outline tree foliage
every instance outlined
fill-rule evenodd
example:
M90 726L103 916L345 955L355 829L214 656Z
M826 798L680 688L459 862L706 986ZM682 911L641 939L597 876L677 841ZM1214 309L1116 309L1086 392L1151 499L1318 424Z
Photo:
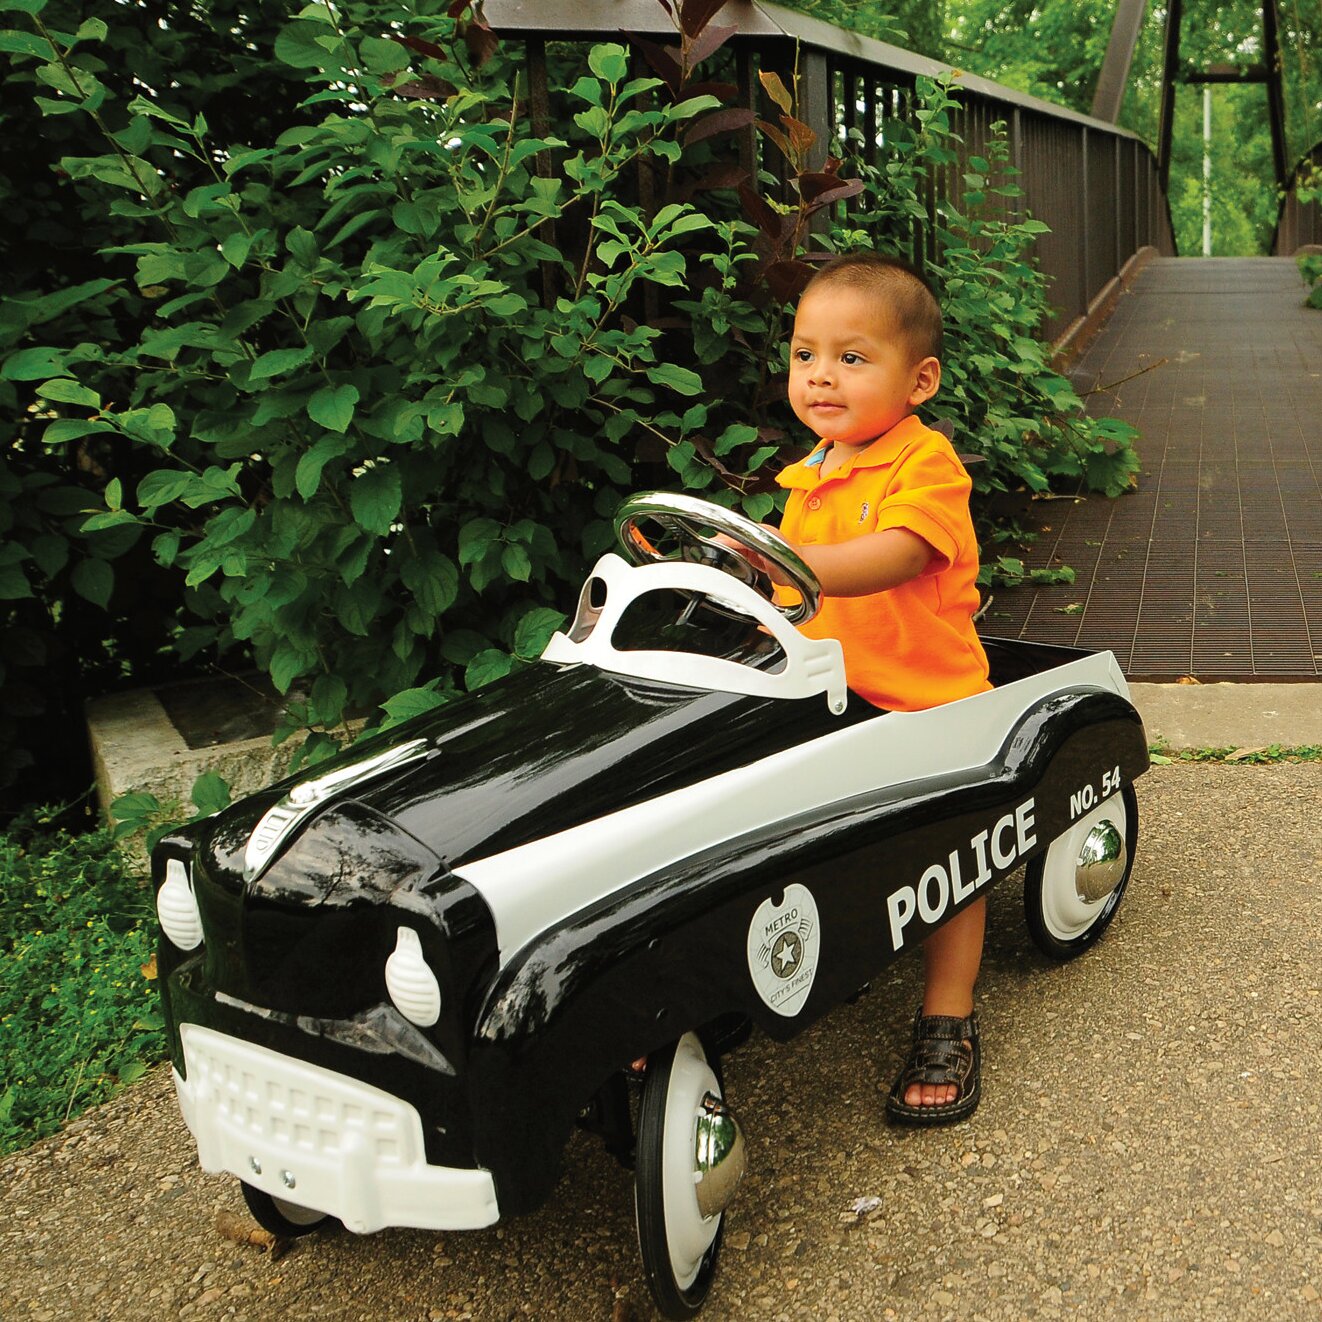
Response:
M141 585L166 584L146 645L173 663L224 656L259 665L288 700L285 732L315 727L306 755L322 756L353 708L402 719L533 658L574 597L586 565L611 542L611 514L627 491L678 483L763 518L773 510L772 459L798 448L779 378L787 307L808 274L807 248L861 244L905 252L930 224L930 178L960 155L950 88L922 80L912 123L887 124L888 153L874 168L839 158L809 170L812 132L796 113L791 82L765 69L759 110L734 106L723 33L705 28L711 4L681 6L675 43L551 48L552 114L534 115L520 53L445 1L312 3L292 17L266 7L191 6L166 22L109 0L89 19L65 0L0 0L13 14L6 112L50 193L31 215L61 214L0 306L0 391L17 428L0 463L13 522L0 531L0 584L17 611L30 610L28 662L73 613L100 621L108 661L126 656ZM1037 339L1047 305L1030 257L1035 222L1005 215L1013 184L1001 155L967 162L964 193L937 209L931 272L948 300L952 351L944 411L984 462L975 475L983 493L1081 475L1101 489L1122 490L1135 466L1124 436L1091 421ZM728 135L756 128L764 143L759 171L740 174ZM213 27L225 60L187 45Z
M1115 0L948 0L945 9L947 40L940 58L1039 97L1089 113L1115 15ZM1213 87L1212 175L1213 254L1244 255L1267 251L1277 213L1266 95L1262 85L1217 85ZM1291 164L1322 138L1322 13L1316 4L1279 3L1287 155ZM1206 70L1215 66L1249 68L1263 61L1261 8L1257 0L1185 0L1180 54L1186 70ZM1203 193L1202 88L1182 84L1176 88L1170 199L1179 252L1191 255L1201 252ZM1165 7L1149 6L1129 77L1120 123L1156 144L1160 114Z

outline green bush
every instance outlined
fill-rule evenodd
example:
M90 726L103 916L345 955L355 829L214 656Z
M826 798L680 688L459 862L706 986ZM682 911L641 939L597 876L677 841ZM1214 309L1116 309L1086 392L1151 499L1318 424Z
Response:
M1301 255L1298 259L1298 265L1304 282L1309 292L1306 297L1306 305L1315 308L1322 308L1322 254L1313 253Z
M229 654L257 663L289 699L286 729L316 728L305 755L327 754L348 710L384 707L390 721L417 713L534 657L573 599L587 564L611 542L610 515L628 491L679 484L764 518L773 510L772 457L800 450L780 382L786 313L832 220L836 242L911 251L916 231L948 302L952 338L944 403L962 447L985 455L974 479L983 493L1082 476L1099 489L1122 490L1134 465L1124 437L1091 422L1037 340L1047 303L1027 253L1039 225L982 217L987 192L1012 190L999 159L970 163L965 194L929 216L930 179L955 157L950 88L920 79L914 127L887 124L888 157L875 169L836 159L809 170L812 136L779 78L764 70L767 111L757 124L778 171L732 179L728 130L747 128L754 113L722 106L722 42L701 27L712 5L684 6L676 48L551 47L551 87L566 89L537 120L520 61L475 20L450 18L445 1L311 3L291 19L242 22L242 69L271 71L269 105L236 119L205 77L128 76L117 5L74 23L62 0L2 0L26 26L1 44L41 113L65 135L59 170L103 255L105 274L9 305L0 381L21 420L21 455L61 455L73 480L62 527L0 529L0 584L13 596L48 594L55 614L70 591L110 607L143 553L180 588L183 603L166 655L186 662ZM180 22L227 22L234 7L211 3ZM29 493L49 475L30 466L10 479Z
M0 1151L11 1151L55 1130L75 1112L104 1099L164 1056L164 1040L154 979L154 930L150 889L127 874L108 832L76 836L49 828L49 815L37 812L17 821L0 841Z

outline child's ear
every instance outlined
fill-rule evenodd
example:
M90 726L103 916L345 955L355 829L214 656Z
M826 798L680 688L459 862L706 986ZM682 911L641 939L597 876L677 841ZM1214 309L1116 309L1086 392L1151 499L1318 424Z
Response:
M934 396L939 387L941 375L941 365L939 360L932 355L921 360L914 369L913 384L908 400L910 407L916 407Z

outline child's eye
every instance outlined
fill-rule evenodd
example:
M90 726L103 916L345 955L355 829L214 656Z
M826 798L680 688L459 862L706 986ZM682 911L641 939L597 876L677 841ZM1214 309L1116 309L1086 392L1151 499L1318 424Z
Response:
M812 357L811 351L801 348L793 351L792 356L793 360L802 363L810 362Z
M850 351L841 355L841 361L847 365L857 365L863 361L862 357L857 353Z

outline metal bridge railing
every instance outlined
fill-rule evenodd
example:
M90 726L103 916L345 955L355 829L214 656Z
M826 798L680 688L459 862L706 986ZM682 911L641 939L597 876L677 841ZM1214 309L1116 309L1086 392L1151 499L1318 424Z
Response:
M1305 248L1322 246L1322 202L1315 199L1303 200L1300 195L1300 188L1307 183L1314 189L1322 188L1322 142L1318 142L1296 165L1281 203L1272 246L1273 255L1292 256Z
M955 129L962 139L962 157L984 155L994 124L1004 122L1022 193L1015 206L1051 227L1034 245L1039 267L1048 278L1056 314L1046 331L1055 342L1067 340L1106 296L1129 261L1144 250L1173 256L1175 249L1168 205L1159 183L1155 154L1134 133L965 73L957 78L961 107ZM742 106L758 107L758 70L775 71L787 85L796 68L799 80L796 113L817 132L820 151L845 156L846 134L857 129L865 144L879 142L884 118L907 115L917 78L951 72L948 66L766 2L730 0L711 22L738 30L732 39ZM623 33L637 33L653 40L674 35L674 27L658 0L485 0L484 18L501 37L526 41L533 88L546 86L545 42L621 40ZM956 196L962 161L944 169L936 187ZM751 133L735 148L746 166L762 148ZM759 155L759 166L775 171L777 162Z

